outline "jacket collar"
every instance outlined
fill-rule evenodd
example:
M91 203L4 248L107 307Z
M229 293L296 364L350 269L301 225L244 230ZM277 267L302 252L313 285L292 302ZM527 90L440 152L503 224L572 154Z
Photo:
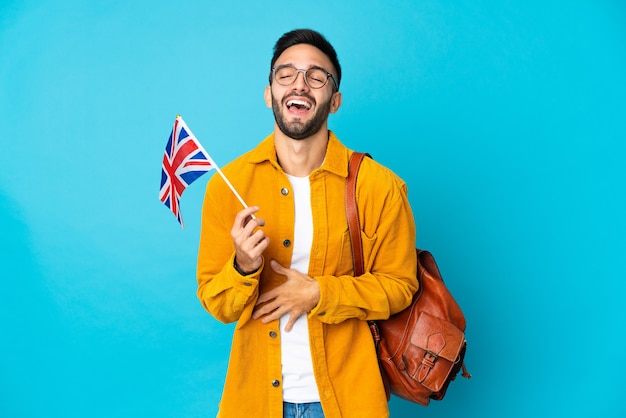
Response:
M341 143L334 133L329 130L329 137L325 159L321 167L315 170L326 171L340 176L346 178L348 174L348 161L351 151ZM266 161L270 162L275 168L279 169L279 165L277 159L274 142L274 135L273 133L268 136L254 149L250 153L250 162L256 164L262 163Z

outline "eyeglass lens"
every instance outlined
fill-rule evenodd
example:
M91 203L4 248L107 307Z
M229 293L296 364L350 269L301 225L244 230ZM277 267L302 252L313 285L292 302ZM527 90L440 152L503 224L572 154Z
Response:
M326 71L318 68L311 68L307 70L301 70L291 66L284 66L275 68L275 78L278 83L284 86L290 85L295 82L296 79L299 72L303 73L308 86L315 89L323 87L326 83L329 77Z

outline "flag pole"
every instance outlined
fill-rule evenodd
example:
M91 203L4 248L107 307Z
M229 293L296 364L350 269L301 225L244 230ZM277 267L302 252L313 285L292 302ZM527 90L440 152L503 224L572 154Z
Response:
M223 173L219 167L215 164L215 168L216 170L220 175L235 195L244 208L248 208L248 206L233 186L227 178ZM253 214L251 218L255 218Z
M198 141L198 145L202 150L207 158L231 190L239 201L243 206L247 210L248 206L227 178L219 167L213 160L210 156ZM182 118L183 117L179 114L175 117L181 120L187 130L192 137L197 138L191 131L187 125ZM255 214L250 214L251 218L256 219Z

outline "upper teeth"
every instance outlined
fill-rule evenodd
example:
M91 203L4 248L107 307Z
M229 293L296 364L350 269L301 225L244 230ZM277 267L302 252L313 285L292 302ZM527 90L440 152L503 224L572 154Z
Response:
M303 106L307 108L308 109L310 109L311 105L307 102L302 100L291 100L287 102L287 106L290 107L294 105Z

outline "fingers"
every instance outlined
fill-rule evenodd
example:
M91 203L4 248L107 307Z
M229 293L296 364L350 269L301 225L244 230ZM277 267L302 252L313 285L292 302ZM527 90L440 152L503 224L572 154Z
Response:
M292 315L289 316L289 319L287 323L284 328L285 332L290 332L292 329L296 321L302 314L301 314L297 316L292 314Z
M264 303L272 300L277 296L276 293L276 289L274 289L261 294L257 300L256 304L257 306Z
M261 322L266 323L279 319L282 316L284 308L281 310L282 305L280 295L281 297L281 286L263 293L258 297L255 308L252 315L253 319L263 318ZM286 275L287 269L274 260L270 260L270 264L273 270L282 275Z
M235 225L240 225L242 228L245 227L248 222L253 219L253 214L257 212L258 212L259 208L258 206L252 206L245 208L237 213L235 220Z
M292 329L297 319L305 313L302 309L295 309L289 310L279 304L276 299L272 299L270 302L256 307L252 315L253 319L260 319L262 323L266 324L279 319L285 314L289 314L289 318L287 323L285 326L285 331L288 332Z
M237 255L241 255L239 261L244 261L244 259L258 259L267 247L269 243L269 238L266 237L263 231L259 229L260 230L255 231L250 235L245 234L240 237L239 241L235 243L235 246L237 251Z
M260 306L258 304L253 311L252 319L256 319L263 318L262 322L267 323L280 318L281 314L276 312L278 306L274 303L271 302Z
M256 206L252 206L239 211L235 217L231 231L231 235L236 251L235 261L239 269L245 272L250 272L254 271L260 267L262 263L262 255L269 244L269 239L265 235L262 228L265 224L264 219L252 217L260 209Z
M280 319L283 315L290 314L285 327L285 331L290 331L293 327L297 319L308 312L316 305L319 298L319 287L316 281L305 275L297 271L283 266L275 260L270 260L270 267L278 274L287 277L287 281L279 286L261 294L257 300L253 315L253 319L260 319L264 324Z

